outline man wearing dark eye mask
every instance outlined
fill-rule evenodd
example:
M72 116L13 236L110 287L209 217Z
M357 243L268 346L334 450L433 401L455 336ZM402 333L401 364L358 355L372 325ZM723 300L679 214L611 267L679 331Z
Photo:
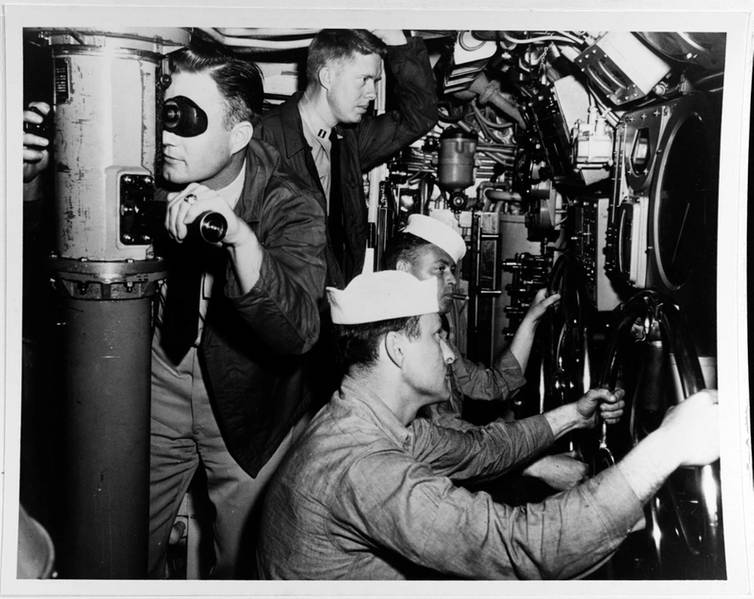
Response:
M248 532L249 515L266 482L304 421L308 403L300 383L299 357L311 347L320 331L317 304L324 287L324 217L316 200L300 190L291 177L278 170L279 156L270 145L252 138L253 123L262 105L262 81L256 66L208 49L183 49L171 55L171 82L165 93L163 112L163 180L173 190L166 193L165 237L154 247L168 262L169 276L162 290L152 351L152 401L149 576L164 577L166 544L181 501L200 464L206 474L209 497L215 507L214 538L216 562L212 575L218 578L249 577L252 573L243 569L254 561L244 554L241 541ZM222 243L209 244L197 239L193 231L196 219L208 212L219 214L226 224Z

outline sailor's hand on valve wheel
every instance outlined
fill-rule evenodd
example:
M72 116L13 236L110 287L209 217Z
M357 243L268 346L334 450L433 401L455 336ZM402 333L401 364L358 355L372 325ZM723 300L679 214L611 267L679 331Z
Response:
M655 432L667 439L667 451L674 453L680 466L700 466L708 464L720 457L720 435L717 391L705 389L694 394L668 410L659 428Z
M165 228L174 240L181 242L186 238L190 226L197 217L206 212L215 212L221 214L227 222L227 229L223 241L224 245L236 245L246 232L251 232L247 225L236 215L228 204L217 192L197 183L191 183L181 191L168 194L168 204L165 219Z
M24 132L23 137L23 180L25 184L36 178L49 164L49 153L48 149L50 142L48 138L42 135L43 131L42 126L51 109L50 105L44 102L31 102L23 113Z
M529 321L532 325L538 322L551 306L555 305L560 299L560 295L556 293L549 296L548 297L546 288L541 288L537 292L526 313L524 319Z
M590 390L576 402L576 407L578 412L585 421L587 426L592 427L596 424L595 414L599 411L601 418L608 424L614 424L619 421L623 413L625 405L624 398L625 393L623 389L616 389L612 391L608 389L600 388L595 388Z

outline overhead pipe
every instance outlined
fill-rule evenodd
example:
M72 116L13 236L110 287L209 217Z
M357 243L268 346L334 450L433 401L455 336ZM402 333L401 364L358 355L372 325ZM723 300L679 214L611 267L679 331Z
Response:
M290 40L275 40L267 38L260 39L223 34L217 28L202 28L198 29L215 41L226 46L233 47L254 48L263 51L273 51L306 48L311 44L311 37L306 37L302 39Z

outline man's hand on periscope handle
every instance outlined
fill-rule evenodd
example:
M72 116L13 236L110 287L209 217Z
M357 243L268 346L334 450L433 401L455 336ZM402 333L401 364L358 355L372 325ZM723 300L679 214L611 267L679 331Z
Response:
M51 141L44 137L31 133L23 133L23 182L28 183L34 180L40 173L46 169L49 164L49 153L48 148ZM44 117L39 114L41 113L45 116L49 114L51 109L50 105L44 102L31 102L23 113L23 122L38 125L44 121Z
M227 203L216 191L198 183L191 183L179 192L168 193L168 204L165 219L165 227L171 237L179 243L184 241L188 233L188 226L200 215L208 211L220 213L226 220L228 226L222 245L231 246L239 245L253 235L252 231L244 221L238 217Z
M249 292L259 281L264 254L263 248L255 234L246 222L241 219L217 192L197 183L191 183L181 192L169 194L165 222L165 226L170 236L179 243L184 241L188 232L188 226L201 214L208 211L216 212L222 215L227 223L227 231L221 245L228 250L241 294Z

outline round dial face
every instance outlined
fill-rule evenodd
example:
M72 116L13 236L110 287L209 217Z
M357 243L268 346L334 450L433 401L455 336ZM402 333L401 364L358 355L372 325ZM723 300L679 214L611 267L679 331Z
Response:
M706 229L710 224L711 200L714 196L713 184L710 177L712 157L706 141L705 127L697 115L692 115L672 130L660 167L654 200L654 242L659 273L664 285L670 289L677 289L687 281L691 272L709 249L705 240L710 237Z

